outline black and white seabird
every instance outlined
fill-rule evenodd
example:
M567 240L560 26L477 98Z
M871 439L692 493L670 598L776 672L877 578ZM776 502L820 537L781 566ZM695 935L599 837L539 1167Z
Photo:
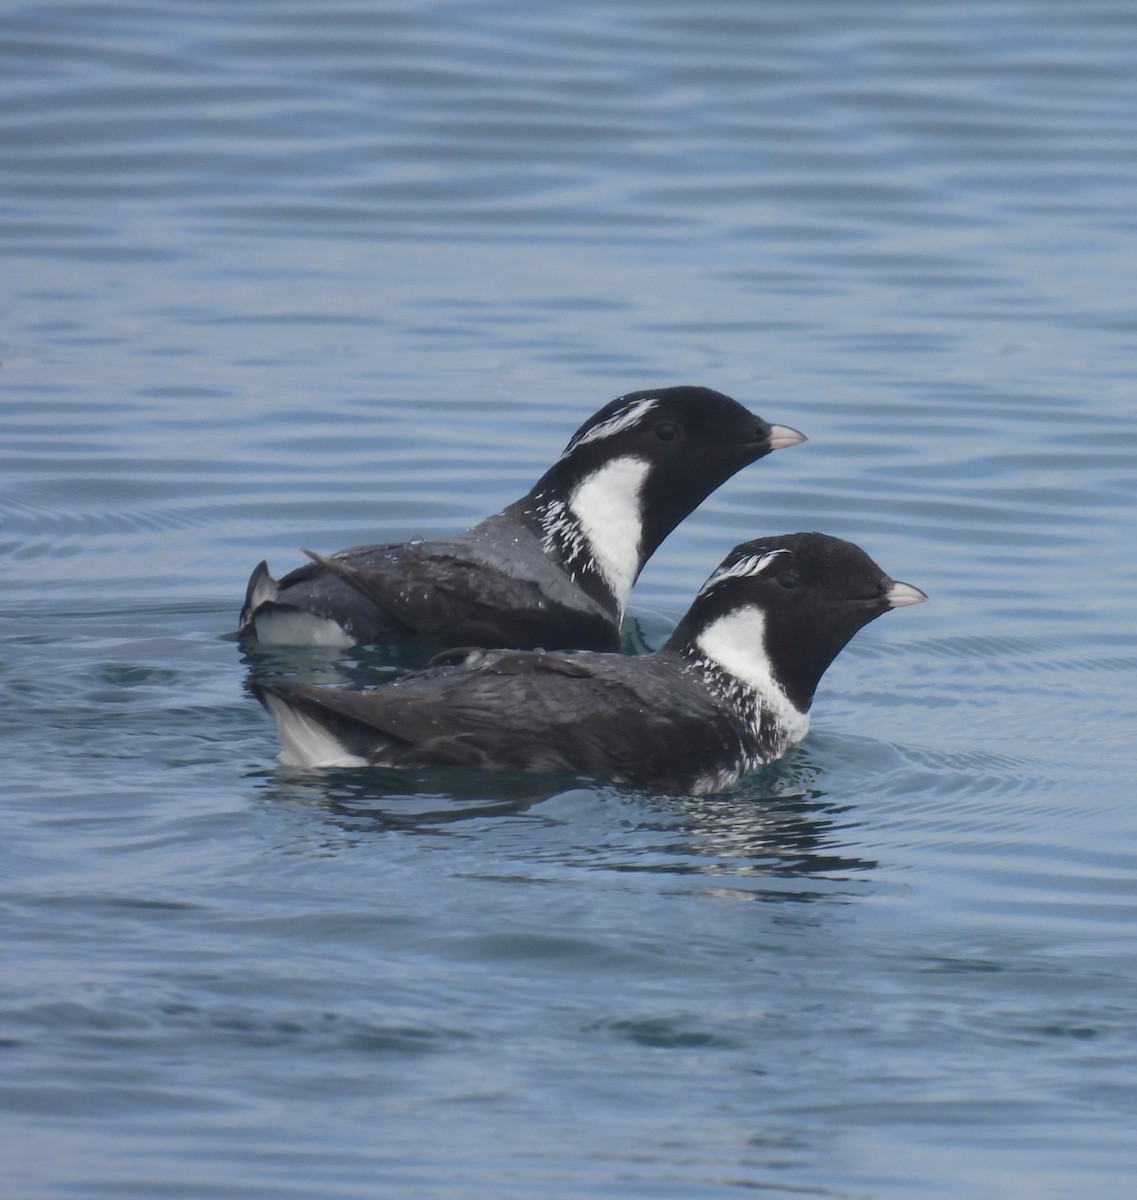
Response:
M568 655L538 651L454 650L438 657L450 661L368 691L350 691L285 681L253 683L254 690L273 717L284 748L280 762L295 767L454 765L505 770L583 775L663 793L699 794L728 789L742 774L779 757L806 734L813 694L825 670L858 629L890 609L922 602L926 594L909 584L893 581L856 545L816 532L755 539L737 546L704 585L666 644L654 653L636 656L589 652Z
M264 561L251 573L238 636L267 643L341 645L382 643L431 643L444 646L616 650L627 597L640 571L665 537L715 489L749 463L806 439L796 430L764 421L731 398L708 388L685 386L634 392L613 400L581 426L558 459L526 495L469 530L450 539L357 547L326 557L308 553L314 561L274 581Z

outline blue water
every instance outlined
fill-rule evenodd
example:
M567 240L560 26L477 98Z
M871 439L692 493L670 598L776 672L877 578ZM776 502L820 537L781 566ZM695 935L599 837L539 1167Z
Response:
M177 0L153 4L9 2L0 14L0 762L0 1194L19 1200L536 1197L1129 1198L1137 1170L1137 518L1137 10L1120 0L666 1L553 5ZM248 571L265 554L278 572L318 549L460 529L525 491L587 414L623 391L684 381L717 387L812 439L736 476L665 543L634 592L630 616L657 645L725 550L745 537L812 527L852 539L933 598L862 632L823 681L807 741L730 794L696 800L470 773L280 772L272 724L243 690L249 667L230 638ZM289 660L314 679L382 678L390 660L368 650Z

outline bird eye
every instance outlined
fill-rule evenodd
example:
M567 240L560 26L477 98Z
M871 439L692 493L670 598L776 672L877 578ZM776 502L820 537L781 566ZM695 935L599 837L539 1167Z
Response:
M680 427L671 421L660 421L654 427L654 431L655 435L660 441L669 442L676 439L680 433Z
M799 582L798 576L792 572L787 571L779 574L776 578L777 583L783 588L789 590L796 588Z

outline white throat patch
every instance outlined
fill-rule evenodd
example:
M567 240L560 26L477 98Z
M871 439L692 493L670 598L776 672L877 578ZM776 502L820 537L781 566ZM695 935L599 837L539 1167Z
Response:
M775 718L792 742L800 740L808 730L809 717L793 704L775 678L765 643L765 616L761 609L752 605L737 609L717 619L698 636L696 644L701 653L729 676L733 677L756 694L760 707Z
M645 459L627 456L616 459L588 476L574 489L569 498L568 507L579 523L581 532L589 544L598 569L611 590L622 615L640 564L640 550L643 530L641 491L650 467Z
M575 579L584 571L595 569L614 598L620 619L640 565L643 528L641 492L650 467L648 460L625 454L594 471L577 484L566 500L544 500L539 513L543 529L542 545L547 553L558 554Z

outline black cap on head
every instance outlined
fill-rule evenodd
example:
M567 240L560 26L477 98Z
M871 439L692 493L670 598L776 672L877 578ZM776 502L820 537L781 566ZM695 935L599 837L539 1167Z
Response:
M627 393L603 407L576 431L558 462L542 478L529 495L554 491L567 495L576 483L618 458L633 457L649 463L641 498L643 526L642 557L646 561L665 537L714 490L745 466L774 451L806 440L805 436L786 426L771 425L730 397L706 387L678 386Z
M666 646L673 650L696 649L701 634L722 619L747 609L758 609L762 620L745 627L751 636L759 629L771 673L800 711L807 711L818 682L832 661L859 629L890 609L924 601L926 595L914 586L892 580L865 552L852 543L820 533L797 533L755 539L736 546L703 586Z

